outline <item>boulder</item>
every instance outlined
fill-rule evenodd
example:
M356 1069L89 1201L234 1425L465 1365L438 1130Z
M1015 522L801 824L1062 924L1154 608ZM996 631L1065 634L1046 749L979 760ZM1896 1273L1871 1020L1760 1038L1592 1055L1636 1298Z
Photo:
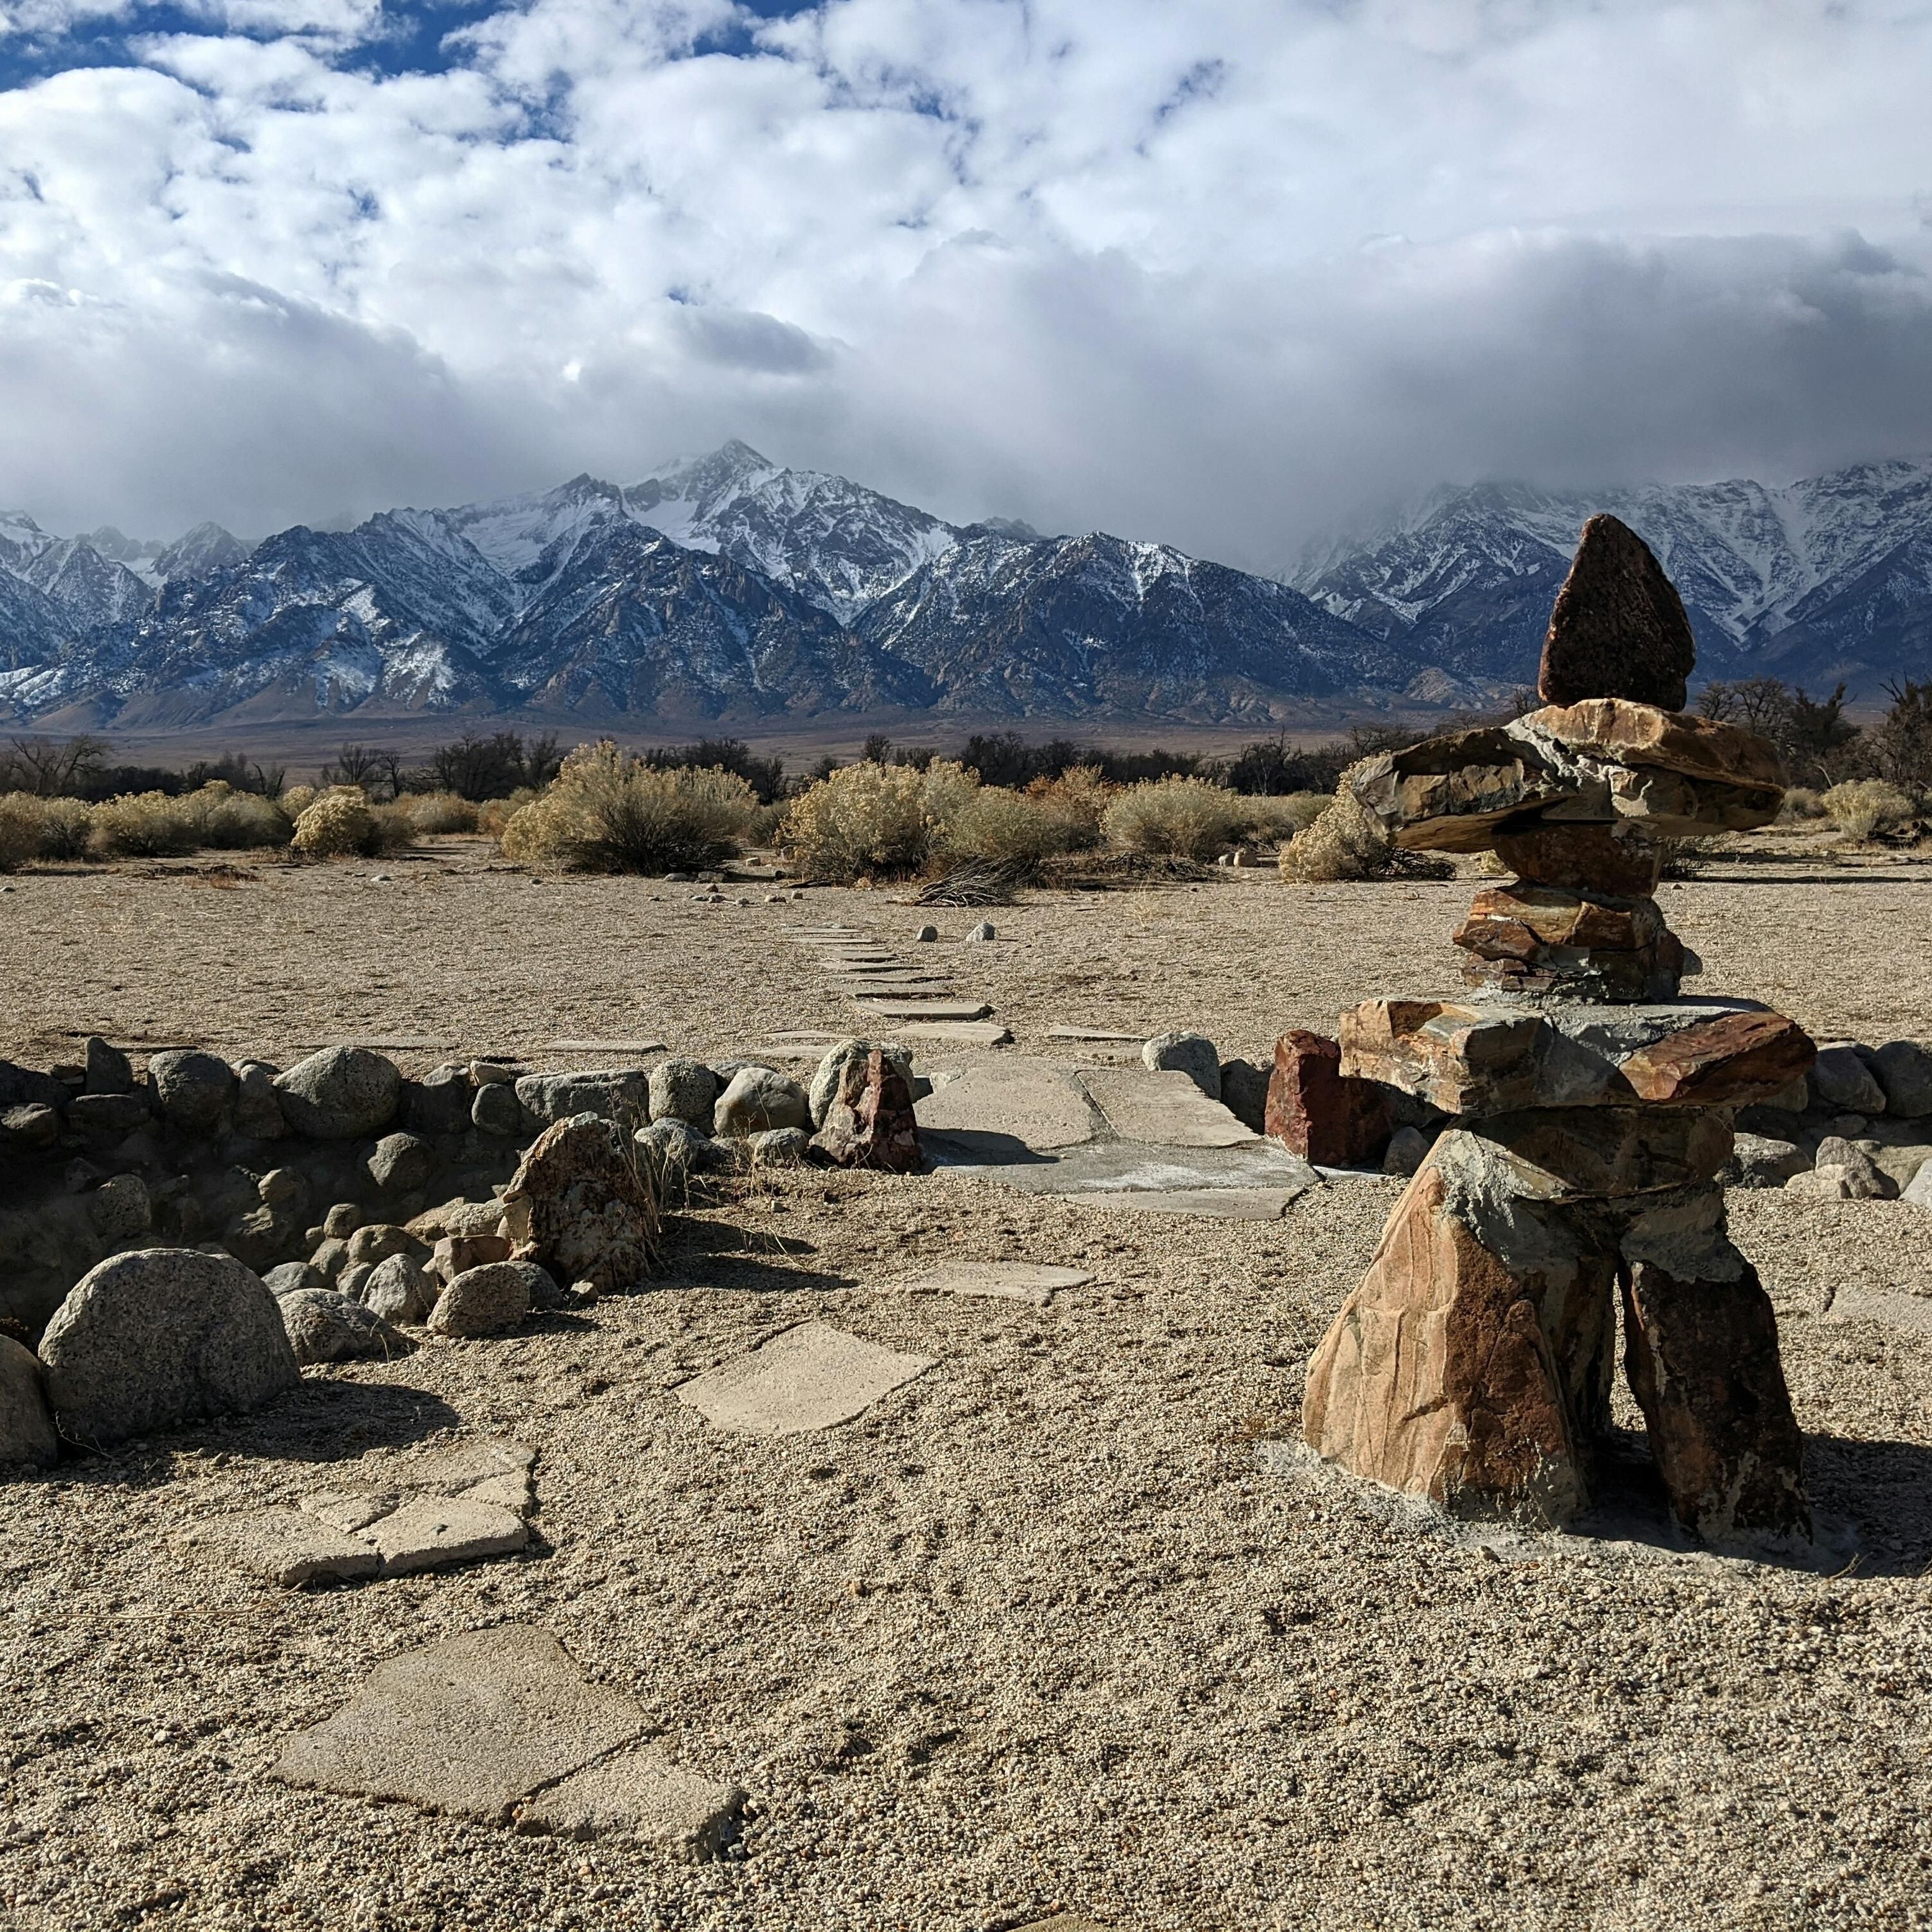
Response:
M470 1118L478 1131L503 1138L518 1137L524 1130L524 1112L512 1086L502 1082L488 1082L477 1087L470 1108Z
M919 928L914 935L915 943L926 944L937 942L940 938L939 930L936 926L928 923Z
M213 1054L190 1050L170 1050L152 1056L148 1066L148 1078L158 1111L178 1131L198 1136L212 1135L226 1124L238 1085L235 1072L226 1061Z
M1750 1188L1782 1187L1793 1175L1804 1172L1811 1165L1802 1148L1792 1142L1741 1131L1736 1134L1732 1155L1716 1178L1724 1186Z
M1932 1114L1932 1050L1916 1042L1900 1040L1882 1045L1872 1057L1871 1069L1886 1096L1887 1114L1901 1118L1920 1118Z
M1820 1048L1810 1072L1811 1090L1816 1104L1828 1111L1875 1116L1886 1112L1887 1102L1885 1090L1852 1045L1842 1044Z
M379 1190L390 1193L416 1192L426 1186L436 1168L437 1156L430 1144L413 1134L400 1132L386 1135L378 1141L364 1164L372 1181Z
M638 1132L632 1137L641 1160L645 1162L662 1199L682 1200L690 1175L716 1170L731 1164L731 1150L682 1120L668 1117Z
M811 1136L801 1128L780 1128L752 1135L746 1142L747 1148L755 1162L766 1166L797 1166L803 1162L811 1144Z
M268 1063L250 1060L242 1063L237 1069L238 1083L234 1112L234 1127L238 1134L260 1141L283 1138L288 1130L274 1084L278 1070Z
M330 1278L310 1262L297 1261L283 1263L268 1270L261 1277L264 1284L276 1298L303 1291L327 1289Z
M278 1298L288 1340L297 1362L305 1366L362 1359L391 1359L410 1352L412 1344L376 1312L344 1294L326 1288L298 1290Z
M1845 1138L1834 1136L1822 1139L1814 1156L1813 1172L1816 1177L1842 1177L1843 1187L1834 1198L1856 1199L1889 1199L1897 1198L1898 1186L1865 1149ZM1828 1190L1822 1181L1820 1186L1828 1194Z
M784 1127L809 1127L811 1118L808 1096L797 1082L770 1068L747 1065L735 1072L714 1108L713 1132L718 1136L742 1136Z
M408 1127L415 1133L426 1136L460 1134L470 1125L473 1092L466 1066L451 1064L440 1066L420 1081L404 1081L403 1087L403 1117Z
M271 1169L262 1175L257 1184L257 1193L263 1204L299 1220L305 1220L311 1205L311 1192L308 1180L298 1168L285 1166Z
M530 1270L512 1261L489 1264L460 1273L442 1290L427 1323L433 1332L450 1337L472 1338L504 1332L521 1324L532 1310Z
M231 1256L190 1250L149 1249L114 1256L91 1270L69 1294L51 1320L40 1342L50 1399L64 1434L84 1444L105 1444L178 1426L206 1416L258 1408L297 1384L299 1375L276 1300L259 1278Z
M1172 1070L1186 1072L1210 1099L1221 1099L1220 1062L1217 1048L1211 1040L1198 1033L1171 1032L1158 1035L1144 1042L1142 1055L1144 1064L1152 1072Z
M808 1122L813 1130L822 1125L827 1112L838 1093L847 1066L864 1060L875 1049L884 1052L897 1067L910 1088L916 1087L910 1051L885 1042L848 1037L824 1054L814 1070L808 1090ZM915 1090L914 1100L921 1096Z
M62 1114L56 1108L40 1103L32 1102L10 1106L0 1114L0 1135L9 1146L38 1152L56 1145L62 1134Z
M1356 1166L1378 1159L1393 1129L1386 1094L1376 1082L1342 1076L1340 1043L1312 1032L1295 1029L1278 1039L1266 1106L1264 1131L1315 1165L1337 1167Z
M1567 705L1599 697L1622 698L1672 712L1682 710L1696 653L1693 632L1678 593L1642 539L1612 514L1598 514L1586 520L1570 568L1556 598L1539 666L1538 692L1547 704Z
M308 1263L328 1282L334 1282L348 1264L347 1244L345 1240L332 1237L326 1238L312 1250Z
M1910 1180L1901 1190L1900 1198L1904 1202L1918 1208L1932 1210L1932 1158L1922 1162Z
M262 1204L236 1216L224 1229L220 1244L249 1268L258 1273L292 1257L290 1251L298 1247L302 1228L300 1216Z
M363 1224L361 1210L352 1202L339 1202L332 1204L325 1213L322 1224L325 1234L330 1238L344 1240Z
M358 1227L346 1238L346 1256L350 1264L373 1264L393 1255L419 1250L422 1245L404 1226L378 1222Z
M839 1088L810 1145L820 1157L838 1166L898 1172L921 1172L924 1164L910 1088L899 1067L880 1050L874 1048L862 1060L849 1060L844 1067Z
M366 1284L373 1275L375 1264L369 1262L352 1263L344 1266L334 1285L336 1290L349 1298L359 1301Z
M653 1124L665 1120L680 1120L708 1133L712 1124L720 1084L716 1073L706 1064L686 1058L672 1058L658 1064L652 1070L648 1084L650 1117Z
M982 943L993 941L997 937L996 928L991 922L982 921L970 929L964 937L969 942Z
M85 1090L88 1095L103 1096L131 1093L134 1086L131 1064L128 1055L100 1036L90 1036L85 1046L86 1079Z
M1220 1066L1221 1102L1247 1127L1257 1133L1264 1132L1267 1095L1271 1071L1240 1058L1222 1062Z
M526 1075L514 1082L514 1092L530 1119L540 1126L554 1124L586 1113L631 1127L644 1124L650 1114L650 1073L641 1067L592 1072Z
M1431 1142L1418 1128L1406 1125L1395 1130L1384 1152L1382 1165L1383 1173L1398 1178L1411 1178L1418 1172L1427 1154Z
M439 1240L434 1245L426 1270L436 1282L446 1285L459 1274L472 1269L510 1259L512 1244L500 1233L470 1236L450 1235Z
M362 1286L359 1298L364 1308L387 1322L418 1324L426 1321L435 1304L439 1285L406 1253L392 1255L375 1265Z
M59 1111L71 1096L64 1084L46 1073L0 1060L0 1114L19 1106L43 1105Z
M504 1231L517 1261L537 1263L563 1282L589 1281L602 1294L633 1286L646 1277L654 1264L659 1243L659 1218L653 1189L621 1130L596 1114L584 1114L552 1126L527 1150L502 1198Z
M400 1075L393 1062L368 1048L332 1046L311 1054L275 1078L273 1084L286 1123L296 1132L317 1139L350 1139L377 1134L394 1118L400 1099Z
M10 1336L0 1336L0 1466L47 1467L58 1460L58 1441L45 1395L42 1365L33 1352Z

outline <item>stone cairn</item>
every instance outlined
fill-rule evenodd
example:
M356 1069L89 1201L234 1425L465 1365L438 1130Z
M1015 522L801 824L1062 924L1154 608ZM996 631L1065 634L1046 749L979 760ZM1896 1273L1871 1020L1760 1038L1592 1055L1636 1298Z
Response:
M1591 518L1551 619L1538 680L1545 706L1505 726L1466 730L1381 757L1358 776L1355 791L1401 848L1460 852L1493 849L1517 877L1480 891L1456 938L1474 993L1466 1002L1373 1000L1341 1018L1341 1071L1421 1097L1453 1117L1391 1214L1372 1264L1314 1354L1306 1378L1304 1436L1323 1459L1456 1514L1558 1526L1588 1507L1609 1426L1618 1293L1622 1294L1628 1376L1676 1518L1712 1540L1747 1534L1809 1538L1810 1519L1772 1306L1751 1265L1729 1240L1718 1172L1732 1152L1733 1112L1782 1094L1810 1069L1815 1047L1793 1021L1750 1001L1679 996L1680 978L1702 968L1666 925L1654 898L1662 842L1748 828L1772 820L1784 796L1777 754L1760 737L1682 712L1694 646L1681 601L1646 546L1613 517Z

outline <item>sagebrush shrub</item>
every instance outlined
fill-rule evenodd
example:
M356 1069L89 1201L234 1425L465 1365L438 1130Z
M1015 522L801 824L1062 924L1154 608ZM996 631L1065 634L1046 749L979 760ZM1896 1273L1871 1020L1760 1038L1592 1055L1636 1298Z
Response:
M31 794L16 792L0 796L0 873L11 872L28 861L41 856L42 824L41 801Z
M476 807L476 830L500 840L510 819L539 796L536 790L526 787L516 788L507 798L485 801Z
M505 854L517 862L581 871L653 873L706 868L736 853L758 809L755 794L744 778L722 769L662 768L646 765L606 741L572 752L550 787L508 818L500 838Z
M1814 820L1826 816L1825 806L1820 794L1816 790L1801 786L1787 788L1779 815L1779 823Z
M1108 843L1121 849L1150 856L1206 860L1229 843L1240 820L1242 800L1223 788L1192 777L1172 776L1132 785L1119 792L1106 808L1102 824Z
M1915 802L1907 794L1883 780L1869 779L1840 782L1824 794L1821 802L1825 812L1840 829L1856 840L1867 840L1879 826L1903 823L1915 815Z
M478 830L479 814L478 804L452 791L407 795L398 801L406 811L417 833L425 835L473 832Z
M1078 828L1066 818L1052 812L1040 797L1004 788L983 786L972 793L956 814L944 834L944 851L947 858L981 860L1003 866L1031 868L1049 856L1076 848L1081 838Z
M1025 796L1036 803L1060 827L1062 851L1089 850L1101 843L1104 812L1118 788L1106 782L1099 765L1070 766L1055 778L1038 778L1028 787Z
M373 812L358 788L334 788L319 794L296 818L291 842L296 850L313 857L370 856L377 849L380 834Z
M236 791L226 783L218 779L184 796L178 802L197 847L220 850L254 849L284 845L290 841L293 822L278 802L254 794Z
M88 854L105 859L178 856L196 849L196 830L181 801L157 791L121 796L103 801L92 808Z
M899 876L918 870L946 836L977 788L976 782L957 764L936 760L926 770L865 761L835 771L794 800L785 818L784 842L806 876L827 881L847 881L868 875Z
M1284 795L1247 796L1240 800L1241 821L1238 829L1240 836L1258 841L1286 841L1312 825L1334 802L1332 794L1299 793Z
M1344 771L1328 808L1282 848L1278 863L1282 879L1297 883L1323 883L1373 879L1386 876L1394 868L1396 854L1382 825L1354 795L1352 780L1361 764Z

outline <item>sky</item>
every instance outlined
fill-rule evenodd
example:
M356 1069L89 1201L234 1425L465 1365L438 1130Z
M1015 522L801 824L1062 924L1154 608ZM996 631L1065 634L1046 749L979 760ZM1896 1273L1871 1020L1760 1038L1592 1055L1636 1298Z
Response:
M584 470L620 482L737 436L782 463L836 471L954 518L1012 515L1052 530L1103 528L1267 568L1310 537L1448 483L1504 477L1562 488L1752 476L1768 482L1932 448L1932 4L1905 0L536 0L387 5L377 0L0 0L0 502L63 532L104 524L160 538L210 518L242 532L542 488Z

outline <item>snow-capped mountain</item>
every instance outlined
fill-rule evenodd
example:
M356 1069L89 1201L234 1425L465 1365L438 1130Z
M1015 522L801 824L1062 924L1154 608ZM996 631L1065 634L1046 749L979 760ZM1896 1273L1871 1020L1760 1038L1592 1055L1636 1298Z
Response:
M1924 674L1932 618L1932 460L1862 466L1774 488L1749 481L1562 494L1498 483L1440 491L1366 536L1315 547L1284 577L1340 617L1416 651L1447 670L1506 684L1531 680L1550 607L1585 518L1599 510L1616 514L1645 537L1681 591L1699 639L1702 674L1728 677L1763 669L1789 678L1875 686L1888 675Z

